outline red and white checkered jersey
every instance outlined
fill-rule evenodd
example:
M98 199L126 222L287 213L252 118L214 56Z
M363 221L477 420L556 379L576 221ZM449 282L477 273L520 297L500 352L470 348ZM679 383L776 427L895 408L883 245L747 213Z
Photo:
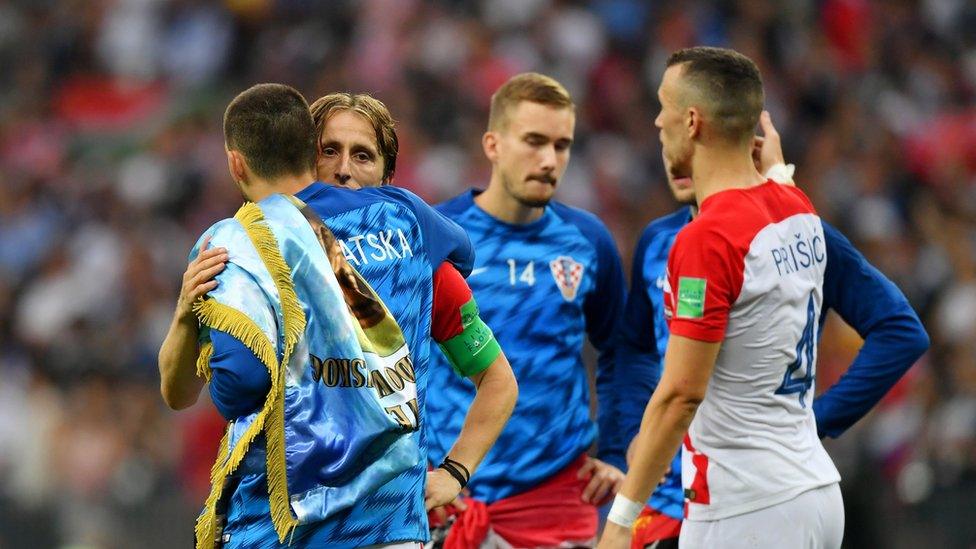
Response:
M687 498L686 517L691 520L714 520L749 512L792 499L806 490L838 482L840 476L817 436L812 407L817 325L821 308L826 255L822 225L810 201L799 189L770 181L755 188L724 190L703 201L698 217L679 233L669 256L665 308L671 334L722 344L708 389L685 438L682 471Z

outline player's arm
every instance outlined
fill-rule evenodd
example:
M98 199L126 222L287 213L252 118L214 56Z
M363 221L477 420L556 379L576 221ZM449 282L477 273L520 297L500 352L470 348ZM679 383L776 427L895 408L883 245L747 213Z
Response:
M192 310L192 303L217 286L214 277L223 270L228 257L226 249L221 247L207 249L210 237L206 237L200 246L201 252L189 264L184 274L175 312L167 334L160 348L158 356L158 365L161 381L161 394L167 405L174 410L184 409L195 403L204 384L204 380L196 376L196 362L199 351L198 340L199 334L198 321Z
M670 315L670 335L664 359L664 370L661 380L647 405L634 446L629 470L608 516L608 521L599 545L603 549L630 546L630 528L653 490L664 474L705 395L727 326L729 313L741 287L741 266L735 263L736 254L724 240L701 225L691 224L680 232L670 253L668 265L668 288L665 294L665 305Z
M587 337L598 353L596 369L597 419L599 437L596 458L588 458L578 473L579 478L590 477L581 495L583 502L599 504L616 492L624 478L620 467L625 461L626 443L620 433L620 402L628 396L626 385L644 374L640 364L623 364L617 356L616 331L624 307L626 287L621 261L613 238L603 224L590 222L577 224L594 242L597 254L597 266L594 290L586 296L583 307Z
M639 374L630 377L618 376L616 387L617 426L613 435L619 445L629 444L637 433L647 402L660 381L662 366L655 337L655 313L643 271L647 247L654 234L651 230L646 230L642 236L635 250L630 288L623 315L616 334L616 361L625 366L617 370L625 372L631 368ZM626 469L626 463L608 456L607 461L621 469ZM607 440L608 434L604 433L600 440ZM662 291L655 287L653 291Z
M608 520L599 547L618 547L625 540L629 547L630 527L614 522L617 513L630 511L634 516L628 520L632 523L660 480L666 473L670 463L705 396L709 380L722 342L700 341L672 333L669 339L664 361L664 373L646 408L634 446L633 458ZM622 522L627 522L628 517L623 517Z
M518 394L517 383L508 361L491 331L480 318L476 302L466 282L453 265L445 261L435 273L432 335L457 374L469 378L476 386L476 395L467 412L460 434L449 452L444 466L436 468L428 474L426 493L426 506L428 510L447 504L454 500L496 440L513 410Z
M209 363L211 374L209 388L211 399L221 415L229 421L256 411L261 408L271 388L271 377L267 368L254 353L244 343L227 333L211 329L210 334L213 351Z
M864 338L864 344L843 377L813 402L819 436L837 437L861 418L882 398L929 347L929 338L921 322L906 298L896 286L866 260L838 230L824 222L827 262L824 283L824 311L831 307Z

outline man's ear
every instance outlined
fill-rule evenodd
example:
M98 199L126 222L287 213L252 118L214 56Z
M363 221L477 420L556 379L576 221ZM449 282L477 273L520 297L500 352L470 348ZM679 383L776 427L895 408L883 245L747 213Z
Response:
M248 170L245 158L239 151L233 150L226 150L229 171L234 181L240 184L246 184L248 181Z
M701 135L703 119L701 111L696 107L689 107L686 113L686 128L690 139L695 139Z
M482 141L483 150L486 157L493 163L496 161L498 154L497 150L499 138L498 132L489 131L483 134Z

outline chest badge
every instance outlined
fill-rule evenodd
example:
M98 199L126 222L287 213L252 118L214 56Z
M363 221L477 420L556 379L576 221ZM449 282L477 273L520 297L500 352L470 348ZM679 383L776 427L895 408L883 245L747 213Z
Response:
M572 301L575 299L583 277L585 266L581 263L577 262L568 256L560 256L549 262L552 275L563 297L567 301Z

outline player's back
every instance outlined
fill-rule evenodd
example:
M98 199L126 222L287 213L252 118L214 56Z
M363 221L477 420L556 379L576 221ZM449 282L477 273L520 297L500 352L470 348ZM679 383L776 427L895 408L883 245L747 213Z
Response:
M466 273L473 261L472 248L462 229L433 210L412 193L396 187L369 188L356 191L314 183L296 195L311 207L334 233L344 255L376 292L399 324L409 347L413 362L421 424L425 422L425 398L429 369L431 321L433 302L433 273L442 262L450 260ZM426 473L426 459L417 466L400 475L338 517L319 526L312 537L299 540L304 543L324 543L338 547L354 547L407 539L426 539L428 532L422 487ZM426 446L422 429L415 433L422 452Z
M822 302L826 253L822 225L807 197L796 188L769 182L756 187L723 191L704 200L699 216L679 234L669 260L668 304L671 333L700 340L723 342L706 392L684 444L683 479L689 500L687 515L690 520L712 520L737 515L786 501L808 490L837 482L840 477L817 437L812 407L817 325Z

